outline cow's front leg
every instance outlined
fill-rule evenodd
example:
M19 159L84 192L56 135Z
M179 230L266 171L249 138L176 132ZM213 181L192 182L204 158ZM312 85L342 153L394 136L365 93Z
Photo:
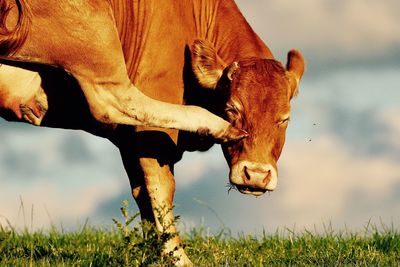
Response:
M155 131L137 133L135 138L126 138L122 137L127 142L123 142L123 145L119 144L120 150L124 165L129 177L132 189L132 194L138 205L141 214L142 220L146 220L155 224L159 232L167 232L175 236L165 244L165 253L173 252L173 255L180 259L174 265L181 266L193 266L183 249L181 240L177 232L175 224L170 224L174 221L174 216L172 208L175 189L175 182L172 169L175 152L175 144L168 135L162 132ZM158 220L162 216L162 221Z
M143 212L146 214L150 214L150 218L153 218L159 232L167 232L172 234L176 234L173 238L166 243L166 252L174 251L175 256L179 257L179 265L184 265L191 264L183 249L181 240L177 233L176 227L174 223L173 206L173 201L175 190L175 182L174 177L171 171L171 167L167 165L161 165L156 159L146 158L140 158L139 160L142 169L146 192L148 200L141 197L139 191L144 189L133 188L133 196L138 200L138 204L150 210ZM146 202L150 201L150 206ZM162 216L162 222L159 221ZM141 203L143 201L146 203Z

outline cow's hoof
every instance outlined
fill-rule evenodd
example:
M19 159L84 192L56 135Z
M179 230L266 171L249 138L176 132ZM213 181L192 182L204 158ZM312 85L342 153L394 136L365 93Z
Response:
M222 136L217 137L216 140L219 143L224 143L237 142L247 137L248 137L249 134L245 131L241 129L236 128L230 125L229 126Z
M47 108L43 106L40 102L36 101L36 99L33 99L26 104L21 104L19 107L21 116L25 121L34 125L40 125L45 113L46 113L47 109Z
M189 259L181 245L177 245L179 246L170 246L172 247L170 248L175 247L174 249L169 249L169 251L173 251L173 255L175 259L178 259L174 262L174 266L185 267L187 267L194 266L190 259ZM170 242L168 245L167 246L172 244ZM168 252L168 249L167 250Z
M194 266L190 259L189 259L185 253L181 254L183 255L178 256L179 258L179 260L174 264L175 266L184 267L190 267Z

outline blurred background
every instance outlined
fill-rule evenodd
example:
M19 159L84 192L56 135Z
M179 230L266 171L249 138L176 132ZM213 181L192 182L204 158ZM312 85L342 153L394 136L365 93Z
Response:
M377 1L355 0L305 0L301 1L279 0L238 0L237 2L248 21L280 61L286 63L286 54L292 47L302 51L307 61L307 71L302 81L298 98L293 101L291 121L287 133L287 141L279 163L280 177L276 191L258 198L246 196L235 191L227 192L228 168L218 145L206 153L185 153L182 161L176 167L177 190L175 200L175 213L181 215L181 229L187 230L195 226L203 226L212 231L227 227L234 233L242 232L247 233L274 232L278 229L319 229L330 223L334 229L362 230L370 221L378 226L387 225L399 229L400 219L400 2L396 0ZM138 211L130 194L128 179L124 171L117 149L107 141L82 132L40 128L0 120L0 223L5 226L8 220L13 226L37 229L45 229L52 225L72 230L81 227L87 219L90 225L103 226L112 224L111 217L119 217L119 208L123 199L129 199L133 210Z

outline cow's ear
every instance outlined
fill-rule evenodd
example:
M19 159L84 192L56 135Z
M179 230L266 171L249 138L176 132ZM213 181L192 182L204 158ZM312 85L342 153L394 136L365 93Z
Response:
M225 64L218 56L213 45L209 42L205 40L195 40L191 50L192 58L192 68L195 75L200 85L206 88L215 89L219 80L222 76Z
M290 99L298 94L298 89L300 80L305 70L305 64L304 59L302 55L299 51L295 50L291 50L288 54L288 59L286 67L291 89L291 92Z

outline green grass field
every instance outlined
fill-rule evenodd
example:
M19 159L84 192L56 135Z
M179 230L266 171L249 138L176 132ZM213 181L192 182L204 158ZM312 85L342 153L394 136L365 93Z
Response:
M232 236L229 231L223 230L211 236L206 234L203 228L194 229L183 235L186 252L196 266L400 266L400 233L392 227L382 227L378 228L368 225L363 233L337 232L327 229L324 234L316 234L306 230L298 233L288 230L274 234L265 234L258 236L246 235ZM172 237L166 233L156 233L151 225L137 223L137 215L129 216L125 202L121 210L124 218L122 222L115 220L115 227L111 230L98 229L85 226L75 232L63 232L55 229L44 232L16 231L10 226L0 228L0 266L150 266L169 266L174 259L167 255L161 256L164 241ZM168 229L168 224L163 226Z
M400 236L398 232L376 232L369 236L333 234L329 234L318 236L306 232L296 235L283 236L278 234L274 235L232 237L223 233L206 237L201 230L193 230L190 234L185 235L184 241L188 255L197 266L286 266L290 265L359 266L400 266ZM78 232L70 233L61 233L57 231L29 233L27 232L17 233L11 230L0 229L0 266L130 266L136 266L153 264L158 265L168 265L168 259L162 258L152 248L154 242L146 241L141 237L127 243L122 234L117 231L107 231L90 228L86 228ZM132 254L127 256L126 252Z

